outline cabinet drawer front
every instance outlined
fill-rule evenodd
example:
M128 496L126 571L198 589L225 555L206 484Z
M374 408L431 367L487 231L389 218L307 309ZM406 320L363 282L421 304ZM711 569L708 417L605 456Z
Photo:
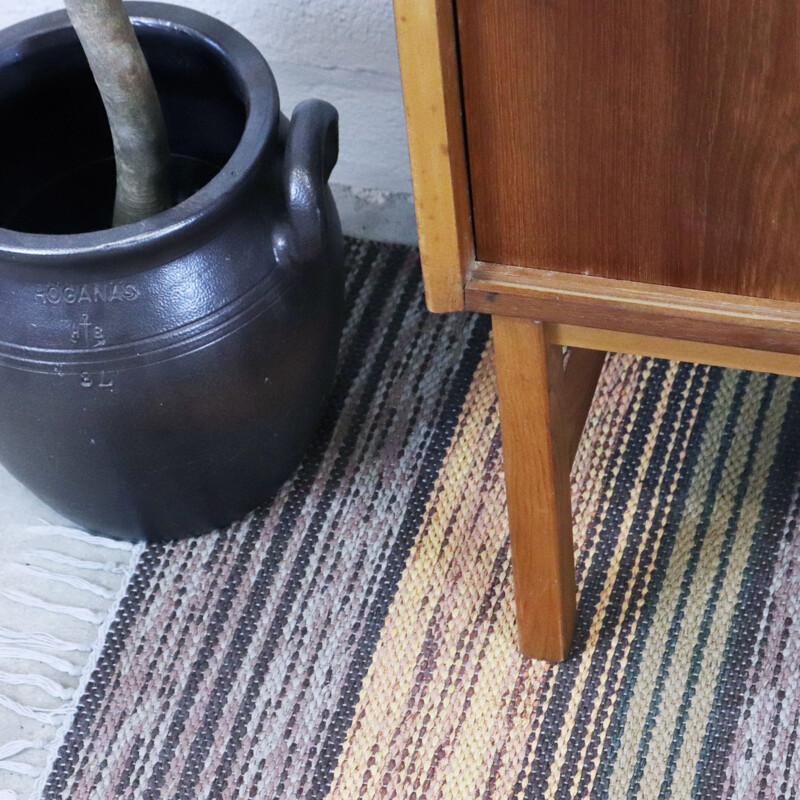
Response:
M800 3L783 0L456 0L477 257L483 261L777 299L800 300Z

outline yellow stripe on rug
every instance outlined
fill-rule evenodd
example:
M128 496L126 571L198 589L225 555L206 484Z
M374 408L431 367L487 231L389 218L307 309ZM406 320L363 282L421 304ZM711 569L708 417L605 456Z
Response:
M526 749L536 747L537 729L547 708L558 667L524 660L517 653L498 427L491 346L478 369L450 450L446 456L429 508L388 615L341 754L329 798L376 797L402 789L401 796L456 798L479 796L506 797L524 793L527 782L523 763ZM614 493L615 481L652 363L644 362L641 375L636 374L637 360L618 356L606 368L573 475L576 557L582 560L584 574L590 568L600 536L614 536L615 543L609 582L593 622L595 628L610 622L604 619L605 604L618 567L649 459L644 457L637 466L639 476L629 497L622 528L603 532L604 510ZM652 452L670 401L677 365L669 365L647 433L645 454ZM594 649L591 641L583 653L588 667L581 671L562 731L566 743ZM619 456L608 482L605 462L613 437L620 437ZM685 429L678 442L676 421L672 447L685 446ZM600 517L589 541L586 536L590 520ZM631 411L624 431L618 424L629 407ZM672 474L663 477L673 481L681 463Z
M789 397L792 381L781 379L767 411L763 437L756 445L751 476L744 473L753 440L759 408L763 401L767 377L761 373L745 377L748 382L720 484L723 490L717 494L692 581L692 592L675 642L668 639L691 553L717 453L710 451L719 446L728 412L715 408L713 436L706 440L709 446L698 462L690 494L694 501L694 513L687 513L681 526L650 637L642 657L639 680L634 693L609 790L610 797L625 797L629 789L644 796L658 796L670 763L670 752L683 709L682 701L688 688L693 656L700 658L700 673L695 677L687 719L680 721L685 730L679 757L671 767L674 797L689 797L724 648L762 502L762 497ZM638 773L635 786L630 785L644 732L643 725L654 702L656 680L668 644L676 652L660 692L658 713L650 718L652 733L646 758ZM701 643L701 625L721 558L726 530L731 523L737 526L720 596L711 619L711 627ZM720 403L730 403L736 382L742 379L741 372L724 372ZM746 480L745 495L737 524L732 518L736 501L734 491Z

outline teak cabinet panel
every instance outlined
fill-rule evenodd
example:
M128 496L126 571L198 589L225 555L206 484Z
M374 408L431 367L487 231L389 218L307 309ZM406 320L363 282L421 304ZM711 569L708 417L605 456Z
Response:
M800 4L792 0L456 0L463 97L477 259L481 261L783 300L800 301Z

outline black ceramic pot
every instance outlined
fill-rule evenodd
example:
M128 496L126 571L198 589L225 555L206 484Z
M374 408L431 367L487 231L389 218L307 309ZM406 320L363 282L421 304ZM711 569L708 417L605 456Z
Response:
M205 15L170 5L136 2L128 6L160 94L169 133L177 205L140 223L109 229L115 187L112 147L103 108L81 49L64 13L48 14L0 32L0 462L48 504L83 527L115 537L159 540L201 533L225 525L265 500L293 470L312 436L333 378L342 323L343 261L340 224L327 182L338 155L337 113L321 100L299 104L290 123L281 116L274 77L255 47L229 27Z

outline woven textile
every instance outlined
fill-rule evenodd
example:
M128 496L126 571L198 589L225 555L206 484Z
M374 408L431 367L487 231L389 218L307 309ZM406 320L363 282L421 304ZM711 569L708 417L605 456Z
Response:
M558 666L523 660L517 652L492 347L486 319L468 315L433 316L425 311L416 255L402 248L351 242L347 324L337 385L317 439L300 469L273 502L227 532L145 550L49 781L45 796L65 798L446 798L789 798L800 789L800 762L795 758L800 662L798 543L800 384L772 376L621 356L608 359L573 471L576 570L580 594L576 639L569 659Z

